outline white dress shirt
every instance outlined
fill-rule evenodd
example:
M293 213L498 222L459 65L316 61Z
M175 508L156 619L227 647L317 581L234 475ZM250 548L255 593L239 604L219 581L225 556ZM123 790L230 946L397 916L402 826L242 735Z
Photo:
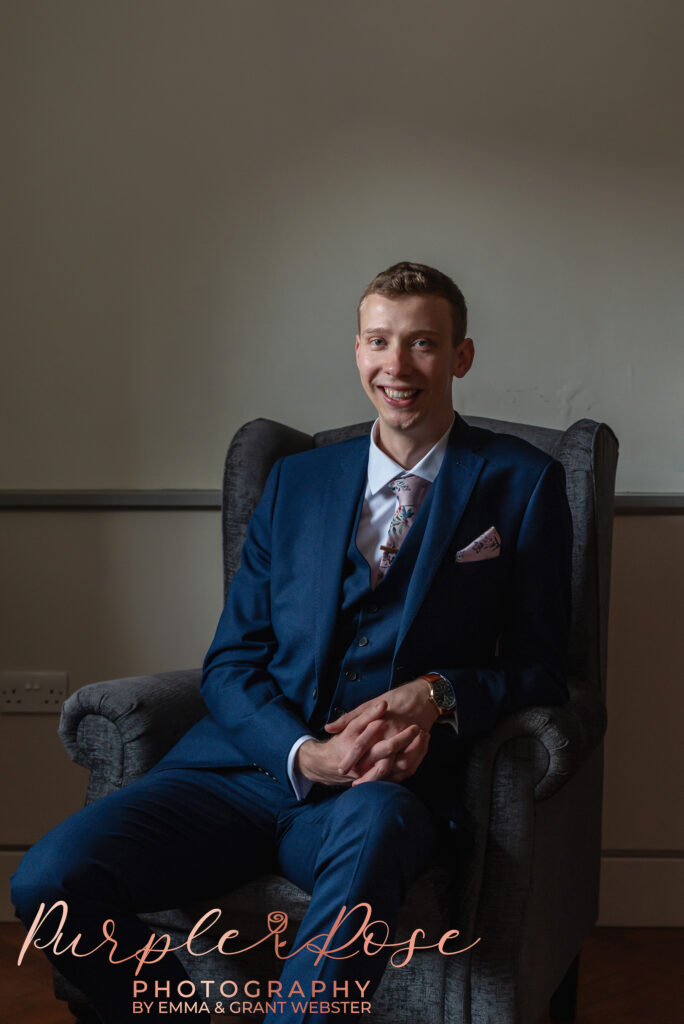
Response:
M372 588L377 585L380 562L382 554L381 547L386 542L391 520L397 508L397 497L388 485L397 477L409 475L419 476L428 483L421 498L421 505L438 474L443 461L453 423L453 418L450 426L431 449L411 469L406 469L398 464L379 448L375 439L379 420L375 421L371 430L366 489L356 537L357 547L370 566ZM314 737L307 733L296 740L289 752L287 766L288 776L296 796L300 800L304 799L312 786L311 782L294 769L295 756L301 744ZM456 720L450 719L443 722L457 728Z
M388 485L398 477L412 475L422 478L430 485L434 482L441 467L453 421L448 430L419 462L409 470L403 468L381 450L377 445L375 439L377 419L371 431L367 481L364 501L356 537L357 547L371 567L371 583L374 589L377 584L379 568L382 555L381 545L386 544L390 523L397 509L397 496ZM429 486L423 489L421 505L429 490Z

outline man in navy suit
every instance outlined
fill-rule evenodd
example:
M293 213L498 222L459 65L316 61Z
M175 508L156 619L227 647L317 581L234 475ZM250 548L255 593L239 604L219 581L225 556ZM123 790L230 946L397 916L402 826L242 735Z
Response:
M378 414L371 435L278 460L250 522L242 559L203 669L202 694L211 713L189 731L150 774L71 817L28 852L13 882L18 915L29 925L39 903L66 899L74 930L96 937L104 917L113 919L122 949L142 949L150 933L135 914L212 897L273 867L313 895L295 944L302 951L287 961L281 978L285 992L297 981L309 994L314 980L327 986L361 981L367 999L383 975L383 956L317 957L313 946L332 929L341 908L367 903L392 930L407 887L435 856L442 820L458 835L465 817L459 805L459 760L469 739L491 729L503 715L526 705L565 702L571 532L562 467L550 457L518 439L469 427L452 409L452 380L466 375L474 359L463 296L451 279L424 265L401 263L375 277L360 300L356 356L361 382ZM104 1022L131 1020L131 964L115 968L96 955L86 959L59 957L58 968L88 994ZM147 965L143 977L176 983L186 977L178 961ZM338 946L356 932L353 915L335 931Z

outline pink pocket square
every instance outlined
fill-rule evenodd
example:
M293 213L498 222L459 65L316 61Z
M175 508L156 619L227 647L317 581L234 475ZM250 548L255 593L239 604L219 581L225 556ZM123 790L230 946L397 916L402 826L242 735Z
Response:
M494 558L499 556L501 545L501 539L495 527L493 525L466 547L458 551L455 557L455 561L466 563Z

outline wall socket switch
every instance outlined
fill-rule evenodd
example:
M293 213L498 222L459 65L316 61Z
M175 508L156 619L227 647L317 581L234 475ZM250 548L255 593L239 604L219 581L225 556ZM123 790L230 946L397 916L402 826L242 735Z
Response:
M62 704L67 696L67 687L68 673L61 671L0 671L0 713L60 713Z

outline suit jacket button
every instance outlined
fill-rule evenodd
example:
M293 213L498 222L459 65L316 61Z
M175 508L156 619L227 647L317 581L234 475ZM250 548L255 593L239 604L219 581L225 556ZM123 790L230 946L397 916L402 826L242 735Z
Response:
M358 678L358 673L352 669L348 669L345 673L346 679L349 681L356 681Z
M371 613L376 613L379 609L379 607L377 603L373 602L374 603L370 603L367 607L367 610Z
M358 641L358 646L362 647L366 646L370 643L369 642L368 638L364 636L365 637L361 637Z

